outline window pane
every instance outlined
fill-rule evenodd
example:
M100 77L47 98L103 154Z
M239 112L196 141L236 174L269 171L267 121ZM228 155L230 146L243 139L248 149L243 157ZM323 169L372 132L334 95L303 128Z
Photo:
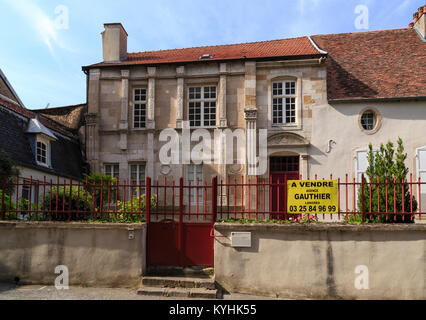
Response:
M190 200L192 205L193 204L197 203L197 188L198 190L198 202L199 204L203 203L203 197L204 195L203 188L200 187L203 186L203 165L188 165L187 169L188 185L190 184L193 188L190 188L191 195ZM198 189L197 186L197 182L198 184Z
M281 96L283 93L283 84L281 83L273 83L273 95L276 96Z
M135 104L134 111L134 128L145 128L146 126L146 104Z
M295 95L296 93L296 83L294 82L287 82L285 83L286 89L286 93L284 94L289 95Z
M296 111L295 98L286 98L286 123L295 123L296 121Z
M146 89L136 89L135 92L134 101L137 102L142 102L146 101Z
M283 122L283 118L282 99L273 99L273 123L276 124L282 124Z
M374 129L375 125L375 114L372 112L366 112L362 115L361 119L361 123L363 128L366 130L370 131Z

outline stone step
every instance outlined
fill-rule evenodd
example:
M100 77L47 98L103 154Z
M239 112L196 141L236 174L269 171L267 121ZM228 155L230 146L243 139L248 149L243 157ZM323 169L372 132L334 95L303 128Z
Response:
M210 278L188 277L174 277L176 276L168 277L152 276L142 277L142 286L152 287L175 288L202 288L212 290L216 290L215 281Z
M210 267L175 267L153 266L149 266L147 272L148 270L148 275L155 276L166 276L185 277L189 277L208 278L214 276L214 269Z
M171 288L151 287L147 287L145 286L137 291L138 295L163 297L178 298L213 299L217 299L217 290L211 290L203 288Z

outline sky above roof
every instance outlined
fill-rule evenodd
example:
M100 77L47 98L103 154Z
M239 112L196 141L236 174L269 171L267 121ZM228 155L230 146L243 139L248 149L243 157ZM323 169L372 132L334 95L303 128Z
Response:
M2 15L0 22L0 38L2 42L0 53L0 66L26 107L32 109L44 108L48 104L52 107L77 104L86 102L86 81L81 66L102 62L101 33L104 29L103 24L109 22L122 22L128 33L128 51L133 52L269 40L295 37L308 35L406 28L412 20L412 14L421 6L426 4L425 0L262 0L220 0L203 2L192 0L167 0L145 1L123 0L119 1L105 0L0 0L0 11ZM368 22L365 16L368 9Z

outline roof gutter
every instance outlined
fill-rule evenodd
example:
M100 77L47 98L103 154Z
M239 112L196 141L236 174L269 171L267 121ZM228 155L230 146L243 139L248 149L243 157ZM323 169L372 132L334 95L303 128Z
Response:
M196 63L220 63L242 61L257 61L261 62L266 61L276 61L293 60L308 59L321 58L327 55L324 53L319 53L317 54L304 55L294 56L279 56L269 57L247 58L221 59L209 59L193 61L176 61L160 63L138 63L138 62L126 64L119 63L107 64L101 64L103 63L87 66L83 66L82 69L85 73L91 69L111 68L118 67L143 66L149 67L165 65L180 65ZM121 62L127 62L125 60Z
M328 100L329 104L338 104L349 103L370 102L383 102L404 101L422 101L426 100L426 96L417 96L413 97L400 97L384 98L380 98L350 99L338 99Z

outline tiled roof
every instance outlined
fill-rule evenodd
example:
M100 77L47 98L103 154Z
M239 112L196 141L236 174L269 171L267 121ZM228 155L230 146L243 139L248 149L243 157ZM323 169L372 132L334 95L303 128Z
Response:
M103 62L86 67L85 68L120 65L149 65L169 63L185 63L205 61L222 61L231 60L254 59L285 57L287 58L320 55L322 54L313 46L308 37L297 38L267 41L238 44L211 46L198 47L179 49L164 50L134 53L128 53L128 59L124 61L116 63L107 63ZM212 57L208 59L199 59L204 55L211 55Z
M86 104L78 104L80 105L69 106L54 108L45 109L33 110L32 111L49 119L54 121L67 129L74 131L78 130L82 126L83 115L86 109Z
M329 101L338 100L378 99L397 98L426 97L426 73L424 69L426 58L426 43L421 40L414 29L396 29L392 30L340 34L320 35L311 37L315 43L329 54L327 61L328 97Z
M37 114L31 110L25 108L19 105L17 105L5 100L0 97L0 105L9 109L14 112L18 113L18 114L27 118L32 119L36 118ZM40 118L40 122L45 126L50 129L60 133L71 138L75 138L75 136L73 132L62 127L52 120L47 118L42 115Z

